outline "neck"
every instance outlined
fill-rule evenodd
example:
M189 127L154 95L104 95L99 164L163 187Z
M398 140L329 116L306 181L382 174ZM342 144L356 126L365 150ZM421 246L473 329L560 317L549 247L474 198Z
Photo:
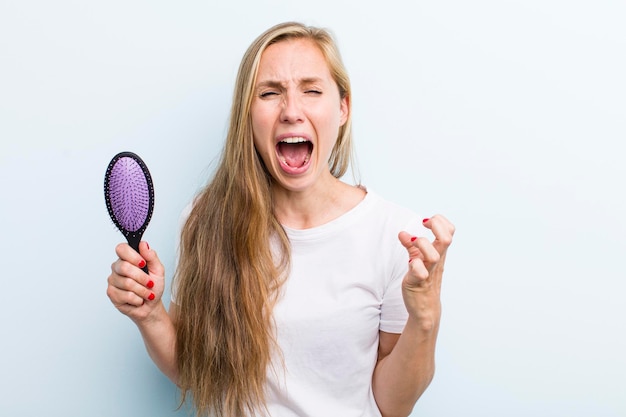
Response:
M321 181L310 189L302 191L292 191L273 186L274 210L280 223L284 226L296 229L306 229L320 226L333 220L355 207L364 197L366 193L363 189L346 184L332 176L326 181Z

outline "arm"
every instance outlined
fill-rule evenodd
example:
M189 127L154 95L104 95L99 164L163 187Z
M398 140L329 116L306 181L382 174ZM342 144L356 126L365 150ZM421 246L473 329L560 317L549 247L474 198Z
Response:
M410 318L402 334L396 334L380 332L379 351L378 361L374 371L373 380L373 388L375 399L383 417L400 416L404 417L410 414L416 402L426 389L434 376L435 364L434 358L436 338L436 330L432 332L423 332L411 324Z
M378 361L374 371L372 383L374 396L383 417L408 416L411 412L415 403L426 389L434 376L435 362L435 349L441 313L440 292L446 253L454 232L454 226L441 216L435 216L423 224L434 232L435 240L431 243L425 238L412 238L406 231L399 234L400 241L407 249L409 256L409 269L403 281L402 289L404 300L409 316L402 335L380 332Z
M175 319L177 312L177 306L171 302L170 307L169 315L160 301L157 308L158 311L152 319L141 324L137 324L143 338L146 349L150 357L160 370L174 383L178 384L178 370L176 362L176 340Z
M116 308L122 313L128 316L137 325L143 338L147 351L154 362L167 377L176 383L178 376L175 347L176 339L176 332L175 327L177 312L176 304L171 304L169 315L166 311L161 299L164 289L164 268L155 251L151 250L145 242L140 243L140 253L135 252L128 244L120 244L115 248L119 259L111 265L111 274L108 279L107 294ZM148 266L149 274L144 273L141 268L144 264Z

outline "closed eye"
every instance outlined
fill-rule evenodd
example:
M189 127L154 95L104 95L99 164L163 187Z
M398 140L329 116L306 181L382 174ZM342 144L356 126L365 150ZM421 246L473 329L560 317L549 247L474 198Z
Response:
M268 98L274 95L278 95L278 92L272 91L266 91L268 92L263 92L259 94L259 97L264 98Z

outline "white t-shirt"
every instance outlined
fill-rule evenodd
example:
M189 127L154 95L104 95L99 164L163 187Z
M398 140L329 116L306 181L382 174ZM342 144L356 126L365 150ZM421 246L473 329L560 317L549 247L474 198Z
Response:
M421 218L412 212L387 201L370 191L358 205L340 217L322 226L303 230L285 229L291 244L291 271L281 290L281 295L274 311L278 344L282 352L275 357L273 369L268 371L268 387L267 408L271 417L381 417L373 395L371 382L378 351L379 331L401 334L408 316L402 299L401 282L408 269L408 253L396 237L402 229L416 236L425 236L430 232L422 226ZM175 302L175 288L173 288L171 301Z
M361 203L337 219L319 227L303 230L286 229L291 245L291 272L282 289L282 295L274 310L278 343L282 351L283 366L280 359L276 359L274 372L268 372L268 408L271 417L381 417L371 389L372 374L377 360L379 332L401 333L407 318L401 291L402 280L408 269L408 253L396 237L402 229L417 236L424 236L428 233L418 216L369 192Z

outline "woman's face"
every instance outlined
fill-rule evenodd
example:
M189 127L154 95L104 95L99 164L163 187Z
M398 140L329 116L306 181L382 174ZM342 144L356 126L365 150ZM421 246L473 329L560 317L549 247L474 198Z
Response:
M297 39L278 42L268 47L261 57L251 110L251 115L255 146L277 186L289 191L305 191L332 178L328 164L331 153L337 139L339 128L346 122L348 115L347 98L340 98L338 87L331 75L326 61L320 49L311 40Z

